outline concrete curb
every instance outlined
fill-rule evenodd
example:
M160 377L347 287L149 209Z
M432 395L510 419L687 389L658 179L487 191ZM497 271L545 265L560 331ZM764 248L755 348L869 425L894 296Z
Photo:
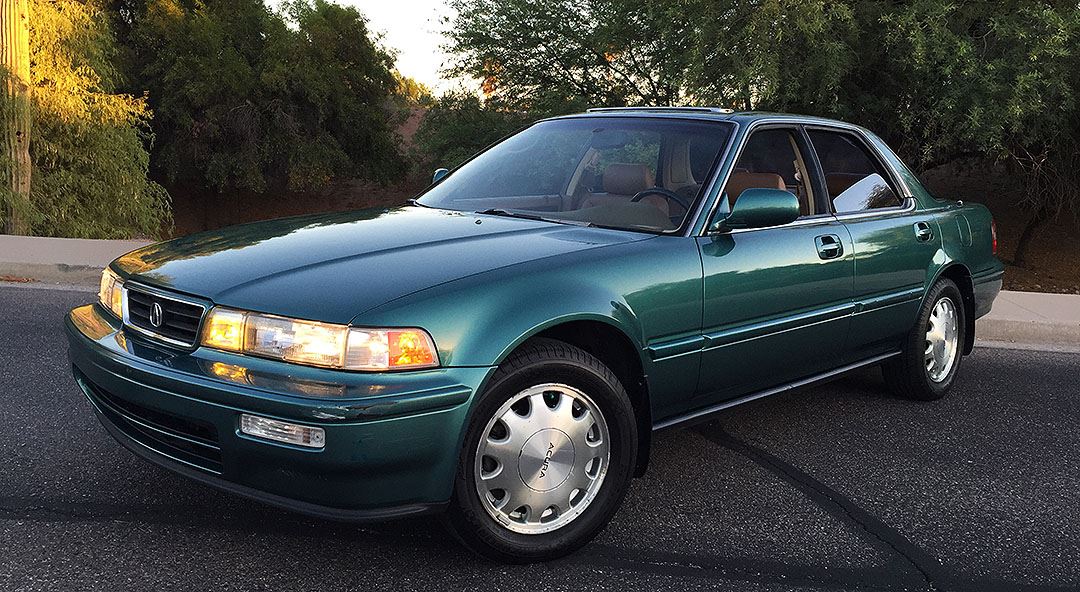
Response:
M32 278L40 282L83 285L87 284L96 285L100 278L101 270L114 259L134 249L147 245L151 241L129 240L106 240L78 239L0 235L0 276L12 276L16 278Z
M103 267L79 266L74 266L62 264L45 264L11 263L0 262L0 276L10 276L16 278L30 278L42 282L64 284L74 284L78 285L92 283L96 283L100 278Z
M1002 291L996 300L992 312L977 321L976 335L979 342L1003 344L1052 346L1073 348L1080 347L1080 295Z
M1019 343L1041 343L1053 345L1080 345L1080 325L1073 325L1051 322L1035 322L1007 319L980 319L977 323L976 334L979 340L994 342Z

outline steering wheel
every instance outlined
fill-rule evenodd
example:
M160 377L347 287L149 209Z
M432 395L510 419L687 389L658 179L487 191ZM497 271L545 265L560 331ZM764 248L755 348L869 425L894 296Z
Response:
M672 191L659 187L652 187L639 192L632 197L631 202L638 202L645 197L652 194L659 195L667 199L676 203L688 211L692 208L690 202L683 197Z

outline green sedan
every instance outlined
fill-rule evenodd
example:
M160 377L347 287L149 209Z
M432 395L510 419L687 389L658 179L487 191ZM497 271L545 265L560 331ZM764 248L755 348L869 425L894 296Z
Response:
M321 517L359 521L436 512L467 547L498 561L523 562L560 557L589 542L616 512L632 478L646 471L652 432L698 420L739 403L820 381L859 367L878 364L896 395L923 401L945 396L973 345L976 318L987 313L1002 284L993 221L984 206L935 199L878 136L854 125L816 118L699 108L601 109L534 123L455 168L437 170L432 186L404 207L282 219L203 233L145 247L118 258L104 271L98 302L72 310L65 322L75 378L106 430L133 453L183 475L243 496Z

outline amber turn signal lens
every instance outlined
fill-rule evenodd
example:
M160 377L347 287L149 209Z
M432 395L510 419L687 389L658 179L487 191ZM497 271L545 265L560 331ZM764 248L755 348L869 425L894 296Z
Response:
M421 367L430 366L436 364L436 355L433 344L429 336L423 331L409 329L407 330L394 330L388 331L389 351L389 364L390 368Z
M434 367L439 365L437 352L433 340L424 330L417 328L385 329L357 329L350 329L345 361L346 369L375 371L394 369L398 370Z

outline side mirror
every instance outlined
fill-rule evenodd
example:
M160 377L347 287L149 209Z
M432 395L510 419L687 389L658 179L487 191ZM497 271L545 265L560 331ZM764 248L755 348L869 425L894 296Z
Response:
M448 174L449 170L445 168L439 168L434 171L432 179L432 185L438 182Z
M738 197L729 215L716 223L709 229L714 232L722 232L734 229L759 228L787 224L797 219L800 215L800 205L797 197L789 191L779 189L757 188L750 188L744 190Z

